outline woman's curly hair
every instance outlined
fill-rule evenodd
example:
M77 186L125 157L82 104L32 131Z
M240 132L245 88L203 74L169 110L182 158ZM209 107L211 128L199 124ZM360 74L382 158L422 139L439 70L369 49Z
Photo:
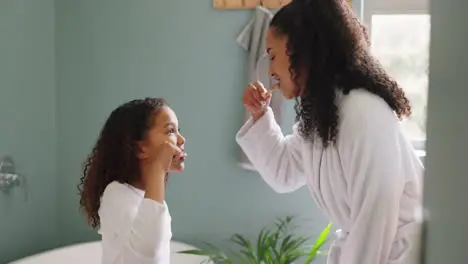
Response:
M335 100L337 90L347 94L354 89L362 88L384 99L400 119L411 115L411 105L404 92L394 79L389 76L377 60L369 52L370 41L366 28L359 22L346 0L294 0L277 12L271 22L271 27L276 35L287 37L287 52L290 57L290 71L293 81L298 85L299 75L306 70L306 83L302 94L296 100L296 121L299 121L299 134L307 140L313 140L317 135L325 147L337 140L339 115Z
M89 224L94 228L100 226L100 219L98 213L102 195L107 185L113 181L122 183L133 184L139 182L141 176L139 161L137 157L139 149L137 143L145 139L157 113L167 104L164 99L158 98L146 98L144 99L131 101L124 104L115 109L110 115L105 124L94 147L85 164L83 173L78 188L80 195L80 207L86 213Z

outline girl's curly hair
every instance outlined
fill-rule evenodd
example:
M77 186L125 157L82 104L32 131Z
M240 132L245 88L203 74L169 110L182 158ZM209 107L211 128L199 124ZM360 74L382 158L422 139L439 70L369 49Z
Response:
M141 173L137 154L139 150L137 143L145 139L147 132L153 124L156 114L167 104L164 99L158 98L147 98L139 100L134 100L121 105L112 112L106 122L94 147L85 164L83 173L78 188L80 195L80 208L86 213L88 222L93 228L97 228L100 224L100 219L98 213L101 197L107 185L113 181L117 181L121 183L133 184L139 182Z
M314 140L315 136L319 137L325 147L336 141L339 121L338 110L335 100L337 90L347 94L352 90L362 88L383 98L400 119L411 115L411 108L410 103L401 87L386 72L377 60L371 55L369 50L370 42L366 28L358 20L346 0L294 0L277 12L271 22L271 27L276 35L287 37L287 52L290 57L290 71L293 81L298 85L299 75L306 70L306 83L301 96L295 100L296 121L299 121L299 134L307 140Z

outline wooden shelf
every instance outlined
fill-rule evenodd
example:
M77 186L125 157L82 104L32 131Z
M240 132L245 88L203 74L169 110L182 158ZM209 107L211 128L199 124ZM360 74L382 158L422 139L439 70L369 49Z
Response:
M271 9L278 9L287 4L291 2L293 0L213 0L213 7L216 9L228 9L226 10L232 9L230 10L239 9L253 9L260 5L262 5L266 8ZM349 4L351 5L352 1L353 0L348 0Z
M262 5L266 8L273 9L278 9L292 1L290 0L235 0L213 0L213 4L215 9L251 9L255 8L260 5Z

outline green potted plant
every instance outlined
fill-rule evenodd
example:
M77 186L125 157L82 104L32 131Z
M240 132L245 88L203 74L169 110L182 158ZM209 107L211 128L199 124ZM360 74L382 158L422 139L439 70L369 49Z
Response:
M209 250L191 250L181 251L177 253L207 256L208 259L201 263L250 264L291 264L297 262L302 258L306 258L305 264L312 263L321 252L320 250L326 241L332 225L330 222L316 240L314 244L309 244L309 238L293 234L291 226L293 220L293 216L289 216L278 220L274 228L263 228L259 234L255 243L250 241L240 234L234 234L229 240L241 247L237 252L230 251L230 257L221 250L210 243L204 243Z

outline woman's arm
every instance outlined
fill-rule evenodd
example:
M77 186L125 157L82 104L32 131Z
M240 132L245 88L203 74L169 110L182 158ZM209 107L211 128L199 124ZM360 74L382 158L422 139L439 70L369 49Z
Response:
M295 128L293 134L284 136L274 117L272 110L268 107L267 111L260 117L256 117L256 121L252 118L248 120L236 135L236 140L254 166L259 172L265 181L277 192L281 193L292 192L305 185L305 179L303 170L302 153L302 141Z

